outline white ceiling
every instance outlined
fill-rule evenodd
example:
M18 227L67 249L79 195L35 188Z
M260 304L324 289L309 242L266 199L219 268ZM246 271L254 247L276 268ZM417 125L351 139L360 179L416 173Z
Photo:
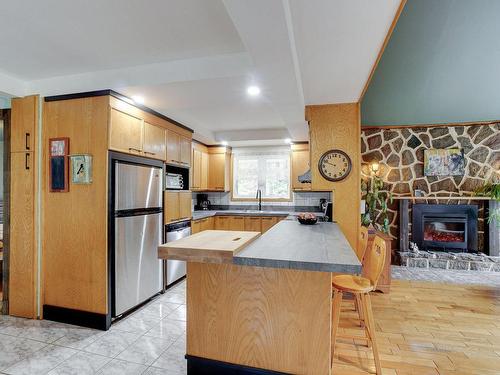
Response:
M304 104L357 102L399 4L399 0L150 0L89 0L82 2L58 0L17 0L2 4L2 21L0 25L0 91L19 96L34 93L45 95L62 94L110 88L127 95L143 95L146 105L194 129L196 138L212 144L226 138L235 143L249 141L251 132L259 135L253 137L253 144L282 143L283 135L298 140L307 140L307 128L304 118ZM261 87L263 93L258 97L247 97L245 88L252 83Z

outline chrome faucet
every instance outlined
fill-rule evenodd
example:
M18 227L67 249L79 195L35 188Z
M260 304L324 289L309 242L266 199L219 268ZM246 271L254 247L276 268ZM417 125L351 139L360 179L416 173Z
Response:
M258 199L258 210L261 211L262 209L262 193L260 189L257 189L256 199Z

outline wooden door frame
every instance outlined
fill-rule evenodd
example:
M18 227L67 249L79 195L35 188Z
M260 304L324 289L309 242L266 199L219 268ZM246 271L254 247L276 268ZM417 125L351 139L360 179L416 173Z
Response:
M11 109L0 109L0 120L3 120L3 135L4 139L3 158L3 168L4 170L2 183L4 184L3 203L3 244L2 277L0 281L2 284L2 297L0 307L0 314L4 315L8 313L9 278L9 258L10 214L9 216L10 208L10 125Z

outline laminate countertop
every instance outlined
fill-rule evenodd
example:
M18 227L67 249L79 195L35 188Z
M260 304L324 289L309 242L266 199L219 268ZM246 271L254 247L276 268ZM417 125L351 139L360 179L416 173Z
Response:
M233 263L239 265L306 270L313 271L347 273L361 273L361 264L349 243L336 223L326 222L320 222L314 225L303 225L296 221L285 220L277 224L253 242L233 256Z

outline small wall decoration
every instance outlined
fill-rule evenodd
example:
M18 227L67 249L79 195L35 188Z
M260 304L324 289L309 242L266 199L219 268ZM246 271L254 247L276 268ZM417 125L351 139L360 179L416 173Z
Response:
M69 150L69 138L65 137L61 138L49 138L49 145L50 154L49 159L49 188L50 192L68 192L69 190L68 176L69 172L68 160Z
M424 176L459 176L465 174L465 165L463 151L458 148L453 148L449 149L430 149L424 150Z
M327 180L335 182L340 181L347 177L351 171L352 165L350 157L343 151L337 149L333 149L324 153L320 158L318 163L318 167L319 171L323 177Z
M71 162L72 182L74 184L92 184L92 155L80 154L82 155L70 155Z

